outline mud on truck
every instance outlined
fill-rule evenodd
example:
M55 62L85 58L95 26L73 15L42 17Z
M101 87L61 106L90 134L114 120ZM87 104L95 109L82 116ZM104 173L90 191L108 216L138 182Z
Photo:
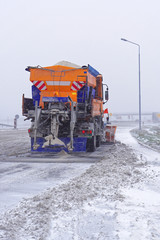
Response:
M31 151L36 152L58 152L62 150L69 152L69 151L78 152L93 151L100 146L104 134L103 109L103 85L102 75L95 69L89 65L81 67L67 62L61 62L53 66L45 67L33 67L29 66L24 70L30 72L30 80L32 83L32 98L26 98L23 93L22 104L22 114L27 118L24 120L31 119L31 127L27 130L31 139ZM106 102L108 99L108 88L106 85L105 98Z

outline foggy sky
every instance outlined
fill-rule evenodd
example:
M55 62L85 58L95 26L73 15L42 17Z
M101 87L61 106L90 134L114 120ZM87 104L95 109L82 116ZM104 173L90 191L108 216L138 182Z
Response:
M57 1L51 0L26 0L16 0L12 1L0 0L0 33L1 31L0 51L0 119L14 116L18 113L21 117L22 94L24 93L26 97L31 97L31 83L29 80L29 73L24 70L28 66L50 66L62 60L69 61L82 66L89 64L95 68L103 75L104 83L108 83L110 94L110 99L107 105L111 113L124 112L138 112L138 50L137 46L119 40L125 38L141 45L141 73L142 95L142 112L149 112L160 111L160 66L160 4L159 0L88 0L61 0Z

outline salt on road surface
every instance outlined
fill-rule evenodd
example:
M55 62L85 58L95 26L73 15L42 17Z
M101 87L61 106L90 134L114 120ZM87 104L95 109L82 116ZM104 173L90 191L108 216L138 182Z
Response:
M119 239L124 240L133 239L160 240L160 234L159 226L160 218L160 158L159 153L152 151L141 146L133 139L129 133L129 129L123 128L119 128L116 139L122 141L117 143L108 149L105 145L100 147L98 151L102 153L103 157L99 162L83 168L81 172L78 172L70 178L66 178L66 181L59 181L56 186L51 184L48 189L32 197L23 199L17 206L3 212L0 217L0 239L7 240L27 240L31 239L42 240L69 240L73 239L84 240L88 239L115 240ZM19 175L24 175L22 170ZM3 159L7 157L3 155Z

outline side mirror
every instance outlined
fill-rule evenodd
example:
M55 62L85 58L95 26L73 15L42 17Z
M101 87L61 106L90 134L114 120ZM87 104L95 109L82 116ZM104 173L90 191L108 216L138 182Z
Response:
M108 87L105 92L105 100L108 101L109 100L109 96Z

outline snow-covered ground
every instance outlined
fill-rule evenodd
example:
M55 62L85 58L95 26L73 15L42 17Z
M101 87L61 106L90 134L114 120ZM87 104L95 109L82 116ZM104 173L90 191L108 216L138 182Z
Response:
M127 240L129 239L160 240L160 234L159 226L160 218L160 154L137 143L137 141L131 136L129 127L118 127L116 138L118 142L114 145L108 146L104 145L99 148L97 152L90 155L85 154L76 158L87 162L52 163L43 163L15 162L15 155L27 155L29 143L27 136L22 130L14 139L13 132L8 133L4 132L3 136L7 136L4 145L2 144L2 132L0 132L0 157L1 161L0 166L0 209L1 213L0 220L0 239L7 240L28 240L32 239L39 240L98 240ZM65 159L74 158L74 156L61 155L59 159ZM89 158L97 158L97 163L88 162ZM1 148L4 146L9 146L9 152ZM22 145L19 145L18 136L21 141ZM9 159L11 162L5 162Z
M160 128L159 124L155 124L152 126L148 125L144 126L142 130L140 131L136 128L132 129L131 133L139 142L140 143L149 147L152 149L157 151L160 152Z
M116 138L122 141L126 144L131 146L138 157L139 155L145 165L141 170L145 175L143 182L138 183L132 188L125 188L122 190L126 200L119 205L121 209L118 219L122 220L121 221L120 228L121 230L120 239L129 239L127 238L136 239L156 239L156 240L160 239L160 231L159 227L160 219L160 154L157 152L138 144L136 140L132 138L128 130L130 129L123 129L123 131L120 130L119 134Z

